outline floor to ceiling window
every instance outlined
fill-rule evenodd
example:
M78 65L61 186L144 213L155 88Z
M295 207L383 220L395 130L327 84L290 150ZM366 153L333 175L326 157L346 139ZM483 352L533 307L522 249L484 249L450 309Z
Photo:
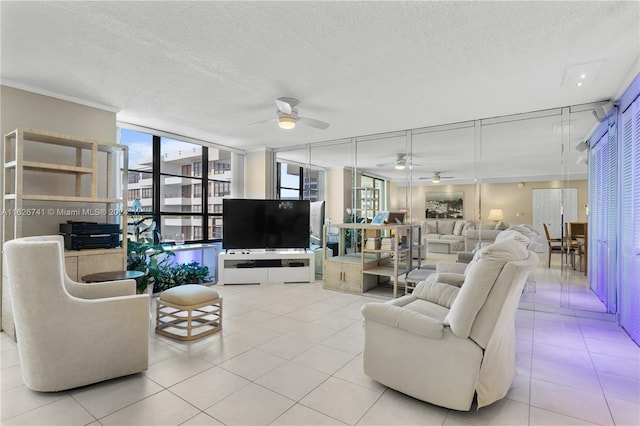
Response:
M120 143L129 146L128 195L129 233L133 236L137 235L154 237L165 242L180 240L199 242L221 239L222 234L222 199L231 196L232 167L231 152L216 148L206 147L193 143L125 128L120 128ZM157 229L154 236L154 225Z
M299 165L289 163L277 162L277 198L285 200L301 200L318 201L323 199L321 193L321 182L322 172L318 170L303 167Z

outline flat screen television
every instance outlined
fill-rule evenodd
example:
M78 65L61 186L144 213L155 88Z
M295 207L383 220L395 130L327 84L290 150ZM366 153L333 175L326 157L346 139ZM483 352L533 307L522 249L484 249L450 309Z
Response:
M223 249L266 249L309 248L310 224L310 202L305 200L270 200L248 199L223 199Z

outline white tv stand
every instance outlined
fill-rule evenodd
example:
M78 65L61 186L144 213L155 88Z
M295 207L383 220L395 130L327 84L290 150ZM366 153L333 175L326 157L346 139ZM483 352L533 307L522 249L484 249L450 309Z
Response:
M233 284L241 284L303 282L315 282L315 256L313 252L307 249L287 249L270 251L266 250L238 250L234 249L218 255L218 285Z

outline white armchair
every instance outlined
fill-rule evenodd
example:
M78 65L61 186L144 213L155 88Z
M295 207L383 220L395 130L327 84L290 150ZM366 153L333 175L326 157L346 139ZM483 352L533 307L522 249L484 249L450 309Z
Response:
M516 241L506 240L481 249L470 264L460 287L439 282L431 278L418 284L412 294L384 303L368 303L362 309L365 327L364 370L366 374L384 385L421 400L456 410L469 410L476 392L479 409L504 397L508 391L515 375L515 314L523 287L528 275L538 262L538 256Z
M6 242L4 246L5 263L15 322L18 347L24 384L30 389L38 391L60 391L143 371L148 364L149 295L135 295L135 280L129 280L92 284L81 284L69 279L64 268L63 242L60 236L23 237Z

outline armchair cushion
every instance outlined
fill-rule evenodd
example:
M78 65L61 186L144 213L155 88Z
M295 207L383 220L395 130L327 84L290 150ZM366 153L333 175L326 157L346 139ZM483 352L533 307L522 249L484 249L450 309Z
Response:
M436 273L428 277L427 281L432 282L436 282L448 285L450 286L461 287L464 282L465 278L464 273L448 272L443 272L441 273Z
M505 264L510 261L528 259L529 251L521 244L510 241L503 241L489 246L480 250L476 255L476 259L470 263L466 278L445 320L450 326L453 333L457 336L463 338L469 337L476 316L484 304L497 278Z
M440 282L433 282L423 281L417 285L413 292L414 297L434 303L447 308L450 308L459 292L459 287Z

